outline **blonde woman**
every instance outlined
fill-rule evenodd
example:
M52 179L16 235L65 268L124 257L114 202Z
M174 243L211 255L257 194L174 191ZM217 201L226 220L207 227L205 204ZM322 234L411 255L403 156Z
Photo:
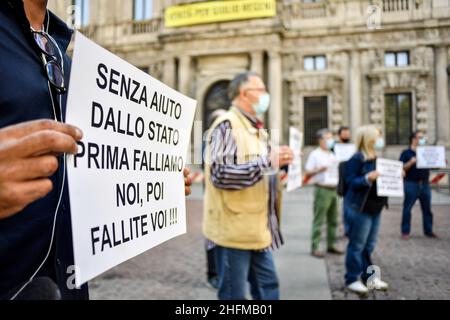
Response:
M373 126L363 126L357 131L356 138L357 153L349 160L345 168L346 176L345 182L347 189L344 200L344 205L348 213L348 223L349 229L348 234L349 242L347 247L345 264L346 264L345 282L347 289L359 294L367 294L370 289L387 290L388 284L384 282L378 277L371 277L373 269L368 267L372 265L371 259L371 255L375 247L380 223L380 217L382 209L387 205L387 197L378 197L376 182L379 174L376 170L376 165L377 151L383 149L384 143L380 130ZM370 278L370 283L366 282Z

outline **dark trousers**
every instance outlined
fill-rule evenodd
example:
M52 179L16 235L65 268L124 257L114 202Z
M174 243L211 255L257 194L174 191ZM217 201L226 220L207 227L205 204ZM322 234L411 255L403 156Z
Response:
M429 183L425 184L417 182L405 181L404 186L404 191L405 195L403 207L402 221L401 226L401 230L402 234L410 234L411 211L418 198L419 200L422 211L423 223L423 231L425 235L432 235L433 216L431 210L431 189Z
M221 300L245 300L248 287L250 283L250 292L254 300L279 300L279 284L273 259L272 252L268 250L264 251L246 250L227 248L219 246L217 252L219 259L220 281L219 285L218 298Z
M217 247L214 247L206 250L207 258L207 275L208 279L218 276L217 265L217 259L216 255Z

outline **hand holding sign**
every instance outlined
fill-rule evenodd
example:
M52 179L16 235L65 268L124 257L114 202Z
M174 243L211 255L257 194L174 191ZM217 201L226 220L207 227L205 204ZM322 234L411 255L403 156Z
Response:
M48 177L52 176L58 168L57 154L66 153L76 153L77 148L76 141L82 138L81 130L73 126L50 120L36 120L6 127L0 130L0 219L8 217L20 211L29 204L48 194L53 188L52 183Z
M190 172L190 169L186 167L183 172L185 184L185 195L187 196L191 194L191 190L190 186L192 185L192 180L189 176Z
M368 173L367 178L369 181L374 182L380 175L381 174L377 171L375 170Z
M281 146L279 147L272 147L270 154L271 166L278 169L278 168L291 164L292 160L294 156L292 149L287 146Z

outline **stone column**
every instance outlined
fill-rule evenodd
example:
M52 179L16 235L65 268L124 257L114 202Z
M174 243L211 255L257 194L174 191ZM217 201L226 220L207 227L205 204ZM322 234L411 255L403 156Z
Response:
M188 56L181 56L179 60L179 67L178 74L179 84L179 88L178 88L180 92L188 96L191 96L190 89L190 85L192 81L190 78L190 66L191 58Z
M179 58L178 71L178 91L188 96L192 97L195 95L191 91L191 84L193 81L191 78L191 56L182 56ZM194 143L198 141L195 135L195 122L193 130L191 134L191 140L189 145L188 150L190 149L190 153L188 155L188 164L198 165L198 156L202 151L202 143ZM200 107L197 107L195 117L195 121L202 120L202 111ZM196 166L197 170L201 168Z
M450 145L450 128L449 124L450 120L449 100L448 81L447 68L448 64L447 53L447 48L444 46L440 46L435 49L435 63L436 85L435 85L437 124L437 144Z
M360 54L358 51L352 51L351 56L349 78L350 87L349 93L350 111L349 109L350 119L350 125L353 135L356 131L356 129L362 125L362 84L361 86L362 79L361 75Z
M263 76L263 52L261 51L255 51L257 52L252 52L250 56L251 60L251 63L250 70L257 73L262 76Z
M173 57L168 57L170 58L165 59L164 63L163 72L163 82L167 85L173 88L175 87L175 62Z
M269 123L270 129L276 129L280 130L280 138L282 135L282 81L281 58L279 52L269 52L269 66L268 83L268 87L271 97L271 103L269 111Z
M350 115L350 58L350 52L346 51L342 53L342 64L341 69L345 74L344 79L342 85L342 91L343 89L342 96L343 96L342 115L343 124L348 126L351 122Z

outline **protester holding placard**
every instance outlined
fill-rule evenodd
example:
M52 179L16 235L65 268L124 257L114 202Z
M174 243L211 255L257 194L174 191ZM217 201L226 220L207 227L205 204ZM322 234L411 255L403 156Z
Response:
M430 173L430 169L421 169L417 168L417 161L416 152L418 146L424 146L426 143L426 139L423 132L419 130L411 133L409 140L410 144L409 148L403 151L400 156L400 161L404 162L404 169L406 174L404 178L404 197L402 217L401 227L402 239L407 240L409 237L411 225L411 211L418 198L422 209L423 229L425 236L432 238L437 238L437 235L433 231L433 215L431 211L431 190L429 182Z
M338 213L337 204L337 196L336 191L337 179L328 179L332 175L329 171L335 169L335 174L337 177L337 162L331 149L333 148L334 142L331 132L327 129L321 129L315 134L319 145L316 149L312 151L308 158L305 168L307 177L311 177L311 181L315 184L314 199L314 207L313 205L314 215L312 228L311 249L311 255L318 258L323 258L325 254L319 251L319 247L321 239L321 230L325 220L327 221L327 252L334 254L342 254L343 252L336 247L336 239L337 217Z
M346 161L354 154L355 148L354 144L350 144L351 138L351 132L349 126L341 126L338 130L338 134L339 144L335 146L334 151L337 158L340 162L338 168L338 173L339 179L337 189L338 195L342 197L345 195L345 185L344 181L345 175L345 169ZM347 212L346 214L346 208L343 201L342 206L342 215L344 231L344 236L347 236L348 232L348 224L346 221ZM338 147L341 146L341 148Z
M351 139L351 132L349 127L347 126L340 126L338 130L338 135L339 143L344 144L350 143Z
M66 113L66 91L69 79L70 61L66 53L72 33L66 24L46 9L47 1L9 0L0 2L0 94L0 299L88 299L87 284L77 288L73 285L74 267L69 200L65 167L65 154L73 154L77 152L76 142L82 138L82 133L78 128L62 123ZM185 191L190 192L188 179Z
M293 152L288 146L272 147L268 153L267 136L261 118L270 105L270 97L260 76L252 72L247 72L236 76L229 86L229 95L232 105L228 112L214 122L208 136L205 154L205 193L203 230L206 237L217 245L218 263L220 278L218 297L225 300L246 299L247 282L250 282L252 298L259 300L279 299L279 286L271 249L279 248L284 242L279 228L280 210L280 193L278 176L272 172L283 166L291 164L293 157Z
M348 161L345 169L346 173L346 177L345 182L348 188L344 200L347 211L348 233L348 237L349 241L347 247L345 263L346 267L345 282L346 286L349 290L359 294L365 294L369 291L368 287L383 290L387 289L388 285L378 277L370 277L371 273L368 269L372 264L371 255L375 248L380 222L380 217L382 209L387 205L387 197L378 197L376 183L379 173L376 169L377 150L381 150L384 146L384 141L379 130L373 126L363 126L357 130L356 141L357 153ZM372 281L367 283L369 276Z

